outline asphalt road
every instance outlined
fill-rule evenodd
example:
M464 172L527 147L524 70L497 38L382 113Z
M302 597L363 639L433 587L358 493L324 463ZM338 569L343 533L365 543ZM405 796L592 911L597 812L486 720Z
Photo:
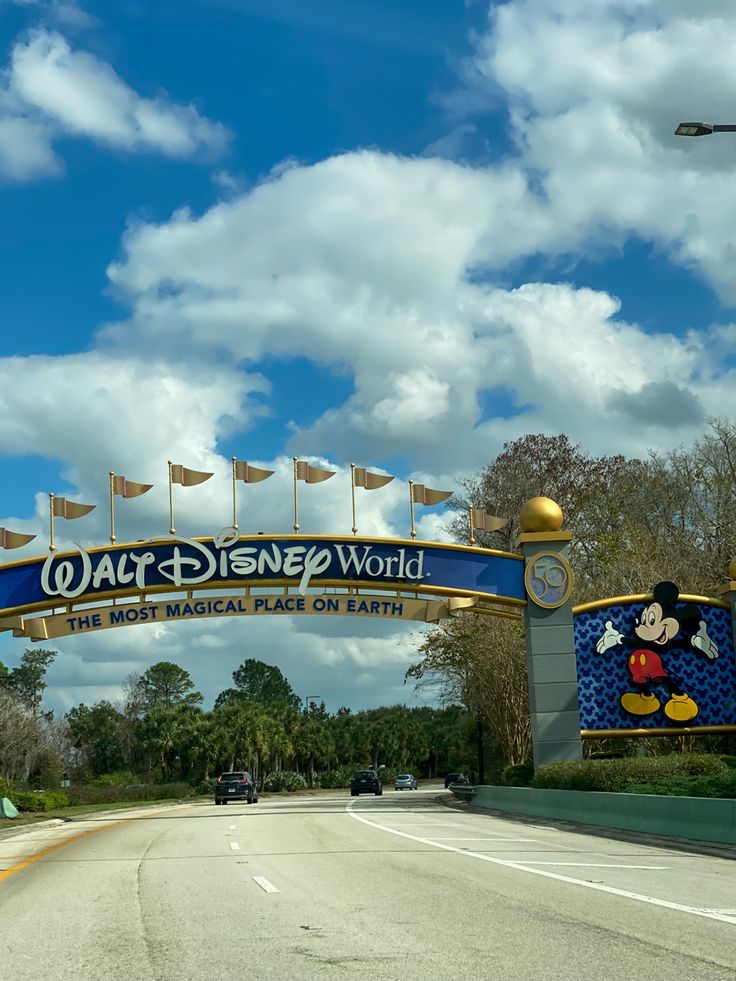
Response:
M418 791L355 799L342 795L273 799L254 806L197 804L97 818L0 840L0 981L186 981L190 979L379 979L383 981L425 981L433 978L566 981L733 981L736 976L736 864L728 859L690 854L663 846L627 842L448 807L449 793Z

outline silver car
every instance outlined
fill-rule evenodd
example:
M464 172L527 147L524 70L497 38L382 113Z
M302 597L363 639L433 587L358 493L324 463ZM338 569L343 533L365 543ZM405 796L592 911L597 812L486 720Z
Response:
M395 790L402 790L404 789L417 790L417 782L415 778L412 774L399 774L395 780Z

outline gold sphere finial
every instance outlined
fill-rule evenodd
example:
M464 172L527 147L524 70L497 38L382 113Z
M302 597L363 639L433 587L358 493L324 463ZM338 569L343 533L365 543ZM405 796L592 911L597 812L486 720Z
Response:
M729 576L732 581L736 581L736 556L730 563L728 569Z
M532 533L539 532L555 532L560 530L563 522L563 512L557 503L551 499L543 496L538 496L531 499L522 507L519 517L522 532Z

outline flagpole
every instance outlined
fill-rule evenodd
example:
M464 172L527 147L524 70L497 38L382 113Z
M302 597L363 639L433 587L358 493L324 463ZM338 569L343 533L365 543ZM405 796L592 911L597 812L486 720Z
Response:
M49 550L52 554L56 549L54 537L54 503L55 495L51 493L49 494L50 512L50 539Z
M353 535L357 535L356 516L355 491L355 465L351 463L351 486L352 508L352 515L353 525L352 529Z
M472 547L476 542L474 531L474 513L475 509L471 506L468 510L469 510L469 543Z
M414 519L414 501L413 492L414 482L411 480L409 480L410 507L411 519L411 538L414 539L416 538L415 524Z
M239 528L237 518L237 502L236 479L236 457L232 456L232 481L233 503L233 528L237 531Z
M111 544L114 544L116 540L115 529L114 501L114 472L110 470L109 475L110 509L110 540Z
M295 534L299 532L298 514L298 502L297 479L297 469L298 457L293 457L294 471L294 524L293 526Z
M172 461L168 460L168 476L169 494L170 516L170 525L169 534L175 534L174 519L173 491L172 480Z

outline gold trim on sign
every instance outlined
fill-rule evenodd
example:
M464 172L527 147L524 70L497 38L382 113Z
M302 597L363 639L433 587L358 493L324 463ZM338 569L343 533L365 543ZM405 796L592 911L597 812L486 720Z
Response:
M736 732L736 724L732 725L708 725L689 727L658 727L631 729L617 729L581 730L580 734L583 739L629 738L637 738L649 736L686 735L711 734L725 732Z
M610 606L647 602L651 602L654 598L652 593L636 594L614 597L590 602L573 606L573 615L603 609ZM709 605L724 609L731 610L730 604L717 598L691 594L680 594L677 602L688 602Z

